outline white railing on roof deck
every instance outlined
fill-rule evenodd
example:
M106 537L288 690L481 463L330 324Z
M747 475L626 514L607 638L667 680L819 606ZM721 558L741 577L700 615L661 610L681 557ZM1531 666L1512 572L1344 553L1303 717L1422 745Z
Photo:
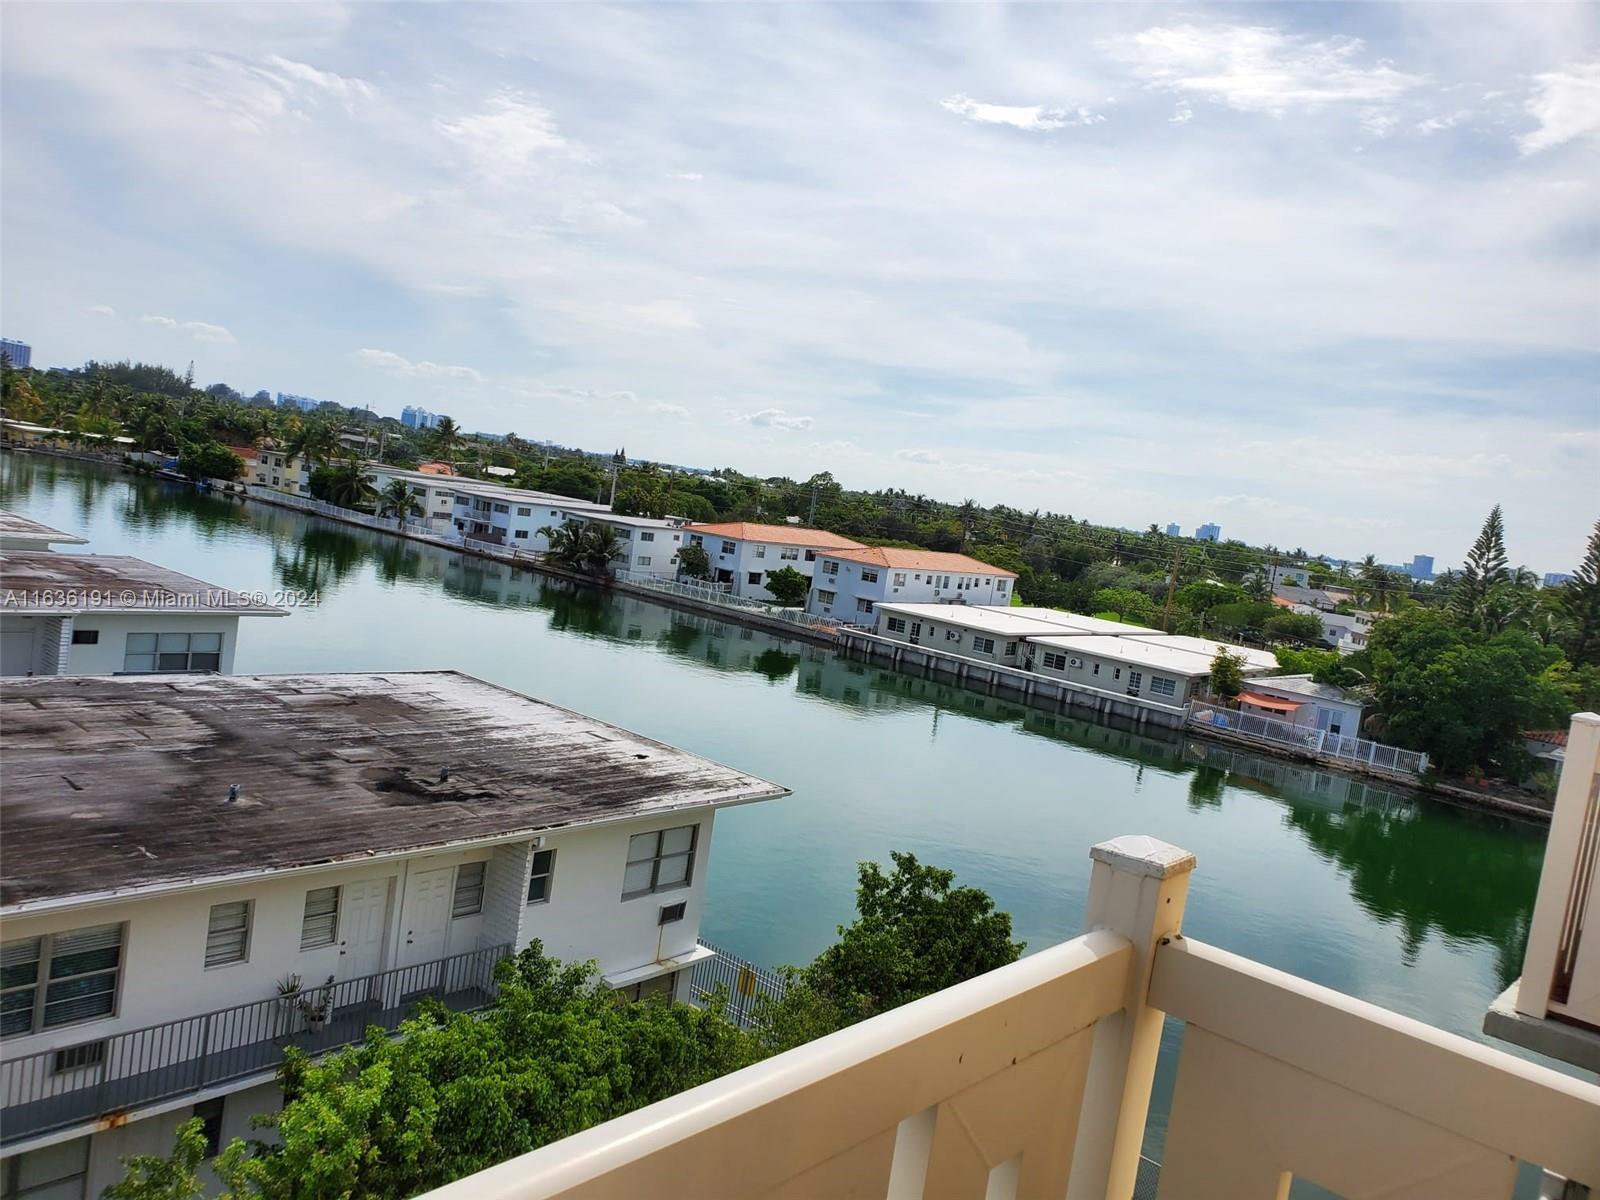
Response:
M1095 848L1084 936L441 1188L432 1200L634 1200L641 1196L782 1200L818 1197L1123 1200L1133 1195L1163 1019L1168 1012L1186 1022L1158 1195L1178 1200L1281 1200L1298 1174L1353 1200L1393 1197L1503 1198L1521 1159L1580 1182L1600 1183L1600 1088L1180 937L1192 856L1149 838L1120 838Z
M1363 764L1407 776L1419 777L1427 770L1428 757L1425 753L1340 734L1260 715L1196 702L1189 715L1190 724L1339 760Z

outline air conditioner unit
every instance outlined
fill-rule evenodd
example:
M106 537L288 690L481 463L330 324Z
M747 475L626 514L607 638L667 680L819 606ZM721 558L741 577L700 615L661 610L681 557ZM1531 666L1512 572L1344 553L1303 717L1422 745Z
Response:
M1084 660L1078 657L1071 657L1069 660L1069 666L1075 668L1082 668L1084 665Z

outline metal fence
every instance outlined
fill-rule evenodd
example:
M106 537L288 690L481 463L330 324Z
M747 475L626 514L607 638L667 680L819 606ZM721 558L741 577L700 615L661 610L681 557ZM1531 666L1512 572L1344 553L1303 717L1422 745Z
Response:
M0 1061L1 1145L195 1092L212 1086L276 1070L288 1045L316 1055L360 1041L372 1025L394 1032L419 1000L435 997L457 1012L486 1006L495 996L494 967L512 948L502 945L324 985L308 981L298 994L268 999L16 1057Z
M1355 737L1349 737L1260 715L1211 706L1196 704L1190 712L1190 723L1325 757L1368 766L1402 775L1419 776L1427 769L1427 754Z
M752 963L701 939L698 945L713 951L713 955L698 962L692 968L691 991L694 1001L704 1007L712 999L720 986L724 990L726 1001L723 1015L742 1027L749 1027L755 1018L758 997L764 995L773 1000L781 998L788 987L785 978L780 974Z
M699 600L732 610L742 611L806 628L837 630L843 623L834 618L807 613L803 609L785 608L771 605L750 598L733 595L730 584L702 581L687 581L673 580L625 569L619 569L614 572L615 579L664 593Z

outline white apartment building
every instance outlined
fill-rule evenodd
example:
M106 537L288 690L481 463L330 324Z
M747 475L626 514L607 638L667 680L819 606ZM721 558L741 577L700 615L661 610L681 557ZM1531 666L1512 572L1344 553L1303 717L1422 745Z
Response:
M774 599L764 585L768 573L788 566L811 579L823 552L866 549L860 543L841 535L807 527L737 521L686 525L684 532L688 543L704 548L710 561L712 582L727 584L733 594L765 601Z
M933 602L982 606L1008 606L1014 590L1016 574L961 554L885 547L859 547L820 554L806 611L856 625L873 626L875 605L885 602Z
M1316 617L1322 624L1322 641L1325 646L1336 649L1343 654L1353 653L1366 647L1373 623L1372 614L1364 612L1338 613L1299 603L1291 605L1291 611Z
M1274 651L1249 647L1193 636L1153 632L1138 632L1122 635L1133 640L1157 642L1175 649L1182 649L1204 656L1208 665L1218 652L1223 650L1244 660L1245 674L1275 673L1280 669Z
M1174 644L1178 639L1161 636L1147 639L1106 635L1053 634L1026 638L1030 669L1042 675L1064 679L1081 686L1142 698L1150 701L1181 707L1203 690L1211 672L1211 656ZM1267 668L1246 667L1245 674L1263 673Z
M370 1024L392 1029L425 996L464 1012L492 1001L494 963L537 939L565 961L595 959L607 983L634 996L658 991L685 996L691 966L709 953L697 940L716 810L785 794L781 787L637 735L453 672L347 675L17 680L1 696L0 814L9 844L0 878L4 973L0 1117L0 1173L9 1194L87 1200L122 1175L121 1155L169 1150L176 1125L200 1115L215 1146L249 1130L249 1117L277 1106L274 1072L289 1043L315 1054L360 1040Z
M397 467L369 460L366 464L368 481L380 493L398 479L418 493L418 504L424 515L407 514L406 522L430 533L447 534L454 532L457 486L471 481L435 471L424 471Z
M636 576L648 576L669 580L677 578L679 567L678 551L683 543L684 521L620 515L608 511L564 510L566 521L575 524L599 523L608 527L616 534L623 551L614 561L615 567Z
M287 611L133 557L0 551L0 677L232 671L241 617L284 616Z
M52 545L87 545L87 539L55 529L9 510L0 509L0 551L48 551Z
M874 633L883 638L912 645L922 645L970 658L1019 667L1025 664L1027 637L1057 634L1108 634L1112 629L1151 634L1157 631L1135 626L1124 626L1104 619L1041 608L887 602L876 605Z
M540 528L559 526L575 514L609 514L609 507L604 504L467 479L456 479L453 526L460 535L482 541L541 552L548 549L548 540L539 533Z

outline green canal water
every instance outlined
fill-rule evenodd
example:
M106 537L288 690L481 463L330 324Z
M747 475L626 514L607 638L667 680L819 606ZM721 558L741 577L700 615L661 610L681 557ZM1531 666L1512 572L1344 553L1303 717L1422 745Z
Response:
M242 621L236 672L458 669L666 741L789 786L792 797L727 811L717 818L703 936L764 965L807 961L851 915L857 861L907 849L991 893L1032 948L1049 945L1079 932L1093 842L1122 833L1149 833L1197 853L1185 928L1194 937L1476 1039L1486 1004L1518 973L1543 852L1544 828L1421 800L1342 776L1179 737L1146 735L1050 715L843 658L825 649L625 597L578 589L509 567L264 505L241 505L94 465L9 453L0 458L0 504L90 540L80 552L132 554L235 590L307 589L321 600L285 618Z

